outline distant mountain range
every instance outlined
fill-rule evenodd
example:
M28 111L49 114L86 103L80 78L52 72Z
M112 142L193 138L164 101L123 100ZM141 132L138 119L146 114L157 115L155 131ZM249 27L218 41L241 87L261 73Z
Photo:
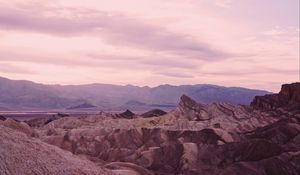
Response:
M105 84L71 85L45 85L23 80L12 80L0 77L0 110L20 110L43 109L84 109L86 106L88 109L99 110L120 110L127 109L138 110L158 108L174 108L178 102L179 97L184 93L199 102L205 103L222 102L236 104L250 104L254 97L271 93L266 91L249 89L237 87L226 87L204 84L172 86L174 85L162 85L152 88L147 86L143 87L128 85L124 86Z

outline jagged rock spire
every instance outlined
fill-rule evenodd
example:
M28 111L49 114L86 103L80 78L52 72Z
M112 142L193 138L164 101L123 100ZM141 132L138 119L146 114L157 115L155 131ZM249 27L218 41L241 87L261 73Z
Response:
M198 105L196 101L187 96L188 95L183 94L180 98L179 106L184 107L191 109L196 109L194 108Z
M177 109L180 111L180 115L184 117L189 119L190 120L198 120L196 121L206 120L210 119L210 117L206 111L205 112L204 105L197 103L197 102L186 95L185 94L180 97L180 101Z

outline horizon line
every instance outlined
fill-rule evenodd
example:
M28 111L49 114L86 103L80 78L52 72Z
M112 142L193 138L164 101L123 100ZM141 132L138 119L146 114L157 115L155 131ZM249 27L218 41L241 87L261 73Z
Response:
M245 87L237 86L227 86L215 84L202 83L192 84L179 84L181 85L172 84L164 83L166 84L161 84L153 86L145 85L143 86L131 84L116 84L102 83L96 82L92 83L76 84L63 84L57 83L53 84L49 83L38 82L26 79L14 79L1 76L0 75L0 79L4 79L12 81L24 81L36 84L44 85L49 86L77 86L96 85L103 85L120 86L124 86L122 87L130 86L142 88L156 88L162 86L171 86L175 87L184 86L193 86L202 85L213 86L229 88L241 88L245 89L254 90L265 91L271 93L277 93L272 91L263 89L257 89ZM295 83L293 82L292 82L290 83ZM283 85L282 83L281 85Z

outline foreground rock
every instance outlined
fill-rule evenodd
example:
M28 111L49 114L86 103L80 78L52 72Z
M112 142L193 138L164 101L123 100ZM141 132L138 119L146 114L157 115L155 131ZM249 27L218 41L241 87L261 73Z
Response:
M37 174L52 175L52 174L61 175L113 175L113 173L109 171L102 168L87 160L83 160L72 154L54 146L49 145L38 140L30 137L21 132L11 129L0 124L0 168L1 175L28 175Z
M157 174L169 175L176 174L180 174L191 175L199 173L204 174L242 174L245 172L249 174L264 174L263 171L281 172L284 174L296 174L300 170L298 161L300 157L300 134L300 125L292 121L279 121L271 125L261 128L245 134L245 140L238 142L227 142L212 129L205 129L198 131L171 131L158 128L154 129L149 128L133 129L117 129L112 131L105 131L105 129L72 129L63 135L49 136L43 141L59 146L76 154L84 154L105 162L129 162L138 167L143 167Z
M29 125L24 122L20 122L16 121L13 119L8 119L6 120L1 123L2 125L15 130L23 133L29 136L33 136L35 135L34 131Z

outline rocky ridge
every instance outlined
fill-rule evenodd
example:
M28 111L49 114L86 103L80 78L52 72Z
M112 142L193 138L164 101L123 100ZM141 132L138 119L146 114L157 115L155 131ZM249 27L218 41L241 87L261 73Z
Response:
M271 110L281 108L291 111L295 112L300 113L300 83L298 82L299 83L286 84L282 85L281 91L277 94L273 94L262 96L256 96L251 104L251 106L257 109L264 110Z

